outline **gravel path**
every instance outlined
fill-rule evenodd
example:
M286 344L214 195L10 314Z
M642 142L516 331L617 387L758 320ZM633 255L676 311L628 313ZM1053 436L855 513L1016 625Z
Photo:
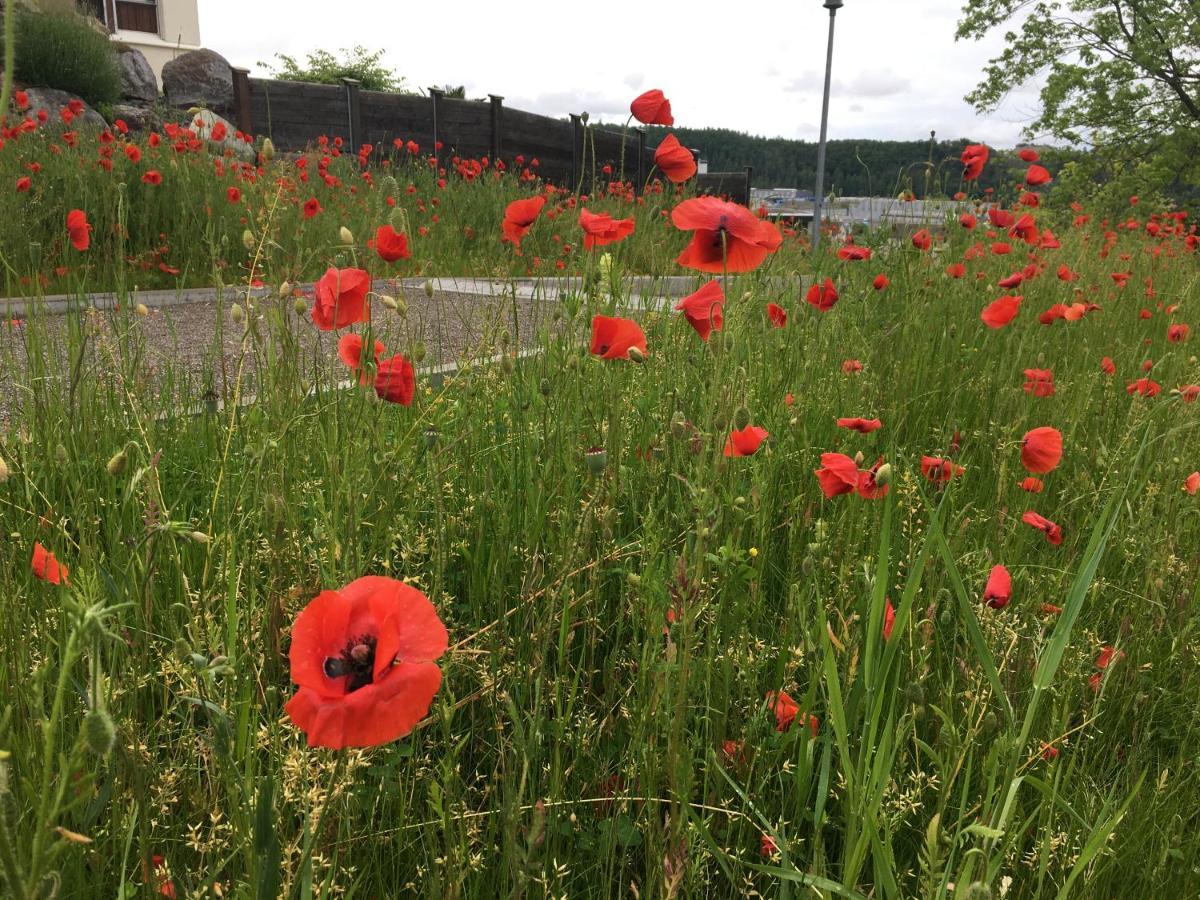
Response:
M242 327L232 322L229 303L199 302L150 310L145 317L110 311L46 316L36 323L0 321L0 421L18 415L26 395L18 386L26 381L32 357L37 376L67 384L73 369L82 368L85 377L109 378L115 373L115 360L137 354L137 380L172 387L172 393L181 399L210 389L222 398L236 374L242 354ZM406 314L402 317L379 302L372 304L372 324L387 353L402 352L411 355L421 346L425 350L419 369L495 354L502 331L514 337L513 347L530 347L541 325L548 323L557 301L519 299L514 302L511 298L435 291L431 298L421 291L405 291ZM336 356L337 334L318 331L306 315L297 315L290 301L264 300L249 315L264 336L271 332L262 318L272 311L282 315L305 360L316 359L329 368L342 367ZM89 335L82 358L70 359L68 330L73 322L83 327ZM246 354L243 391L252 391L261 354Z

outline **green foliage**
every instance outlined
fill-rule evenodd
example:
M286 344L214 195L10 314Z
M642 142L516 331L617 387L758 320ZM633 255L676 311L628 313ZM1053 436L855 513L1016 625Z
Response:
M116 53L109 38L88 25L82 16L43 13L22 9L17 12L15 62L17 80L31 86L43 86L62 90L77 95L91 105L116 102L120 98L121 82Z
M308 52L302 64L289 54L277 53L278 65L259 63L270 68L273 77L284 80L326 84L341 84L344 77L359 80L362 90L405 93L404 79L381 62L385 50L369 51L361 44L349 49L343 48L339 57L324 49Z

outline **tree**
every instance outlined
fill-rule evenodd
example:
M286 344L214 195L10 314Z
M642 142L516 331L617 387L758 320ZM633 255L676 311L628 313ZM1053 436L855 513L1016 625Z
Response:
M980 39L993 29L1024 15L1020 30L1006 32L1007 48L987 64L982 82L965 98L983 112L993 112L1010 90L1044 74L1040 114L1027 128L1031 135L1040 133L1076 143L1100 143L1117 139L1142 139L1200 125L1200 3L1189 0L967 0L957 32L958 39Z
M275 55L280 64L259 63L270 70L273 77L285 80L325 84L341 84L344 77L358 80L362 89L406 94L404 79L382 64L383 50L372 52L360 45L349 49L340 49L341 59L326 50L319 50L308 53L303 65L290 55L279 53Z

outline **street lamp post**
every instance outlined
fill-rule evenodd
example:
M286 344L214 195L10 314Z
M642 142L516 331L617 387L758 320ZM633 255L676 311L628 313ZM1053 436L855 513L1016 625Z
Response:
M814 253L819 247L823 200L828 118L830 96L835 20L837 10L844 5L843 0L824 0L824 8L829 9L829 27L820 136L818 148L814 208L811 233L811 242Z

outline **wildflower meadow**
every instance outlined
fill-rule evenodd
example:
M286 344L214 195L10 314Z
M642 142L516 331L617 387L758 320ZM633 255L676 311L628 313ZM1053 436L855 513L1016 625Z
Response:
M666 140L644 185L610 169L571 186L544 182L536 158L466 159L399 139L390 147L352 147L330 139L291 155L244 134L245 160L200 128L89 131L29 114L15 91L0 141L0 372L0 894L20 900L45 897L1189 897L1200 891L1200 377L1195 330L1200 236L1189 212L1132 196L1119 212L1048 200L1059 176L1024 147L1021 181L987 194L974 187L996 152L974 143L924 176L955 210L914 228L831 229L815 252L804 227L692 189L693 154ZM469 340L448 341L445 277L488 279ZM147 290L217 288L202 330L177 330L186 306L147 303ZM657 90L632 100L636 121L671 126L670 101Z

